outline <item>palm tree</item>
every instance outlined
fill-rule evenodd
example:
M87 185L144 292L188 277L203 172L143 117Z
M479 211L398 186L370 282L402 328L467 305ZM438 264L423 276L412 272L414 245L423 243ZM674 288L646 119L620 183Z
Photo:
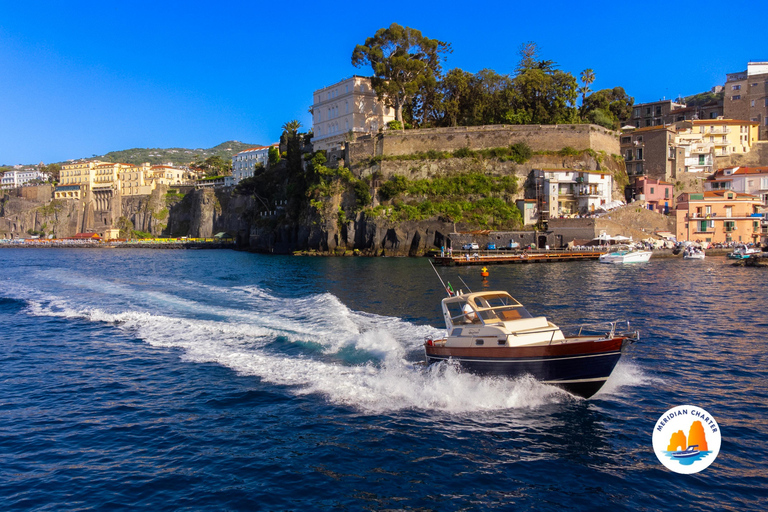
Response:
M581 80L584 85L577 90L582 94L582 109L584 108L584 104L587 93L591 92L589 85L594 82L595 78L594 71L589 68L582 71L580 75Z
M286 123L282 126L283 131L289 135L287 136L295 136L300 128L302 127L301 123L297 120L293 120Z

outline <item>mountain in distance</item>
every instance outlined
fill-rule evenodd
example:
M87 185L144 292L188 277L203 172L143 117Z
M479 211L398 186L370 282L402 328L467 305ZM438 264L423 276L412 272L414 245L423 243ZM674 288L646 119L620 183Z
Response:
M219 156L227 161L231 160L232 156L248 148L259 146L259 144L248 144L237 141L228 141L208 149L169 148L165 149L159 148L136 148L109 152L102 156L93 157L101 161L139 165L145 162L155 165L170 163L177 165L186 165L204 160L213 156Z

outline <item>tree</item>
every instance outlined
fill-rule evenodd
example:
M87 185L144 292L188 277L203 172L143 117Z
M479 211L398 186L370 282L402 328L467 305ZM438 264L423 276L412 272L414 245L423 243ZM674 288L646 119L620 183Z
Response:
M422 36L420 31L392 23L389 28L379 29L373 37L367 38L364 45L357 45L352 54L352 64L358 68L369 64L374 72L370 82L380 101L386 101L388 105L394 108L396 119L403 124L403 108L424 86L434 82L441 72L440 57L451 51L449 44Z
M577 82L575 77L569 73L557 70L555 62L547 60L537 60L538 50L535 43L531 42L522 45L520 49L521 58L517 67L517 74L512 81L515 92L513 111L507 116L527 123L542 124L574 123L576 117L574 105L577 98Z
M581 80L583 84L577 91L582 95L582 110L588 93L591 92L589 85L594 82L595 78L594 71L590 68L589 68L582 71L580 75Z
M300 122L296 120L292 120L283 125L283 133L282 137L285 141L287 154L287 162L290 172L297 173L302 170L301 160L302 156L301 147L301 137L298 131L302 126Z
M51 181L55 182L59 181L59 177L61 168L61 165L53 163L46 166L42 166L40 170L45 173L49 175Z
M634 98L628 96L622 87L616 87L612 89L605 89L594 92L584 100L582 107L582 117L589 122L607 127L607 128L616 129L620 128L620 122L630 117L632 106L634 102Z
M280 160L279 148L272 146L268 150L268 166L271 168L277 164Z
M206 159L201 163L197 164L197 167L204 170L208 176L214 176L227 175L231 173L231 161L226 160L220 156L215 155Z

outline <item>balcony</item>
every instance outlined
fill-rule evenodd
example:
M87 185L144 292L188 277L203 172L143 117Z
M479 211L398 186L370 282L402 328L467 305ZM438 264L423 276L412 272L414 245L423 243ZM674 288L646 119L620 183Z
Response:
M709 134L713 135L718 134L727 134L731 132L731 129L727 127L716 127L707 131L706 133Z

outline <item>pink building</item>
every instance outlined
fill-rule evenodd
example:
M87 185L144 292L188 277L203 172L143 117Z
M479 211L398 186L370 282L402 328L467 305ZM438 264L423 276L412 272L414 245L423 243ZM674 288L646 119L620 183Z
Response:
M674 209L674 199L673 195L674 187L672 183L657 179L645 177L638 177L633 186L633 195L635 200L645 200L647 204L647 208L658 213L668 214L670 210Z

